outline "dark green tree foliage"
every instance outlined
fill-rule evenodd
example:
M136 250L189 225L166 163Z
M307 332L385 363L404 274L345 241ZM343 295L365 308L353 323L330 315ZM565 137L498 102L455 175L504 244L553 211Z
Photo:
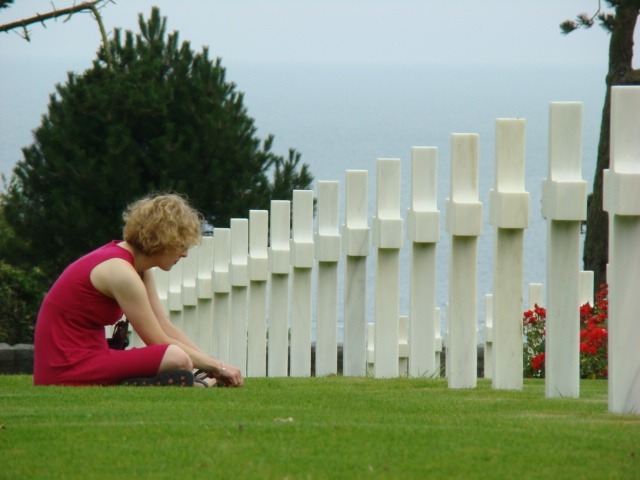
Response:
M43 298L42 273L37 269L26 272L10 266L0 260L0 343L7 343L11 345L19 343L33 343L33 337L35 322L39 306Z
M57 86L41 126L34 131L35 144L23 149L24 160L18 163L3 200L6 219L19 240L1 255L26 268L36 264L53 278L73 259L107 241L121 236L121 212L130 201L152 191L175 191L186 194L203 214L210 225L227 227L231 218L247 218L249 209L269 209L271 199L291 199L293 189L308 189L313 179L306 164L300 164L300 154L292 149L286 159L271 152L272 136L263 141L256 137L256 128L243 103L243 94L236 91L234 84L227 81L220 59L210 61L207 48L195 54L187 41L179 45L177 32L166 35L166 21L155 7L148 22L139 17L140 35L116 30L110 43L110 62L102 47L92 67L81 75L69 74L66 84Z

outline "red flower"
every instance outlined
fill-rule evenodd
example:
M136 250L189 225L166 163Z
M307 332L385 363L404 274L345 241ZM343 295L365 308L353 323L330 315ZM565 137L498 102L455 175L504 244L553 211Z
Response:
M535 314L539 316L539 317L546 318L546 309L542 307L539 307L536 303L535 306Z
M541 370L544 366L545 358L545 354L544 352L536 356L531 359L531 366L533 370Z
M583 320L587 318L592 314L593 310L593 309L589 303L586 303L580 307L580 318Z

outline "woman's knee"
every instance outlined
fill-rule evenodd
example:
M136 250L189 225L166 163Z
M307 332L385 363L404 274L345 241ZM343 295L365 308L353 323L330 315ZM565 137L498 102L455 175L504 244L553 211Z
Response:
M187 353L179 347L174 345L169 345L164 355L159 368L158 373L173 370L189 370L193 369L193 364Z

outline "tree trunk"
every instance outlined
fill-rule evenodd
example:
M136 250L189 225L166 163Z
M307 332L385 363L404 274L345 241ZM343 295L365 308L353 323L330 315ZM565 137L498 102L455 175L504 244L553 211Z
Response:
M606 268L608 261L608 233L609 229L607 212L603 211L603 193L602 189L603 177L603 170L608 169L610 161L610 101L611 87L615 85L635 85L640 84L640 70L633 70L632 66L633 50L633 35L640 8L639 2L635 0L621 3L616 9L616 23L611 33L609 52L609 65L606 80L606 95L603 109L597 162L592 194L588 203L587 220L583 259L585 270L592 270L594 274L594 286L597 290L599 285L606 281Z

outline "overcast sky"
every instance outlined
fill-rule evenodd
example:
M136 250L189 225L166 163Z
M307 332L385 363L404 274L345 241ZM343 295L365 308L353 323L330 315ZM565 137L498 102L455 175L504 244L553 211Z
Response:
M498 67L517 74L551 66L559 75L546 76L547 82L575 81L576 75L565 75L586 67L593 69L584 82L595 85L598 97L594 100L569 94L567 98L596 103L598 118L608 59L608 34L598 26L589 31L578 31L566 36L560 34L559 23L582 12L594 14L598 7L598 0L225 0L116 0L103 6L102 13L109 38L115 27L138 32L138 13L149 16L152 6L157 5L168 20L168 31L179 31L181 41L190 41L192 50L199 51L205 45L210 48L210 58L221 57L230 81L238 82L238 68L246 66L281 65L380 66L420 66L436 72L441 67ZM15 33L0 33L0 174L8 174L21 155L20 148L32 142L31 132L39 123L57 83L65 83L69 71L83 72L90 67L100 44L99 28L89 13L68 18L30 26L30 43ZM0 12L0 25L49 11L52 7L63 8L73 4L71 0L16 0L15 5ZM245 77L238 90L250 93L253 99L270 95L264 83L249 82ZM274 124L263 116L256 120L268 132L283 137ZM542 88L533 78L525 77L519 92ZM295 86L313 96L307 83ZM292 145L302 145L301 138L289 139ZM475 94L482 92L485 86L474 84ZM466 82L475 82L471 68ZM574 92L585 86L575 84Z
M559 34L559 23L582 12L595 13L598 7L597 0L256 0L118 0L102 9L107 30L110 34L116 26L137 32L137 13L148 16L153 5L159 6L162 14L168 17L168 30L179 30L182 40L189 40L196 51L208 44L213 57L221 56L226 64L257 63L310 63L467 65L471 64L532 65L606 65L608 35L599 27L565 36ZM91 61L99 45L98 29L89 14L74 16L67 22L48 22L46 29L38 25L31 27L31 43L13 34L0 36L0 63L6 63L12 57L75 57ZM0 22L5 23L51 9L52 0L17 0L13 7L0 12ZM60 8L70 5L71 1L57 0L53 4Z

